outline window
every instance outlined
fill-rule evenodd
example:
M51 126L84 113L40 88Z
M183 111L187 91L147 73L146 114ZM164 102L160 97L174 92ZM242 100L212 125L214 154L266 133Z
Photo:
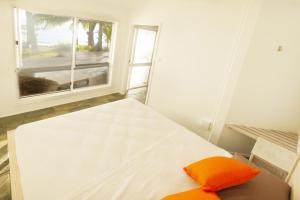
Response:
M79 19L75 17L65 17L31 12L19 9L15 10L16 15L17 49L18 49L17 64L20 94L22 97L61 91L71 91L80 88L103 85L108 84L109 81L110 61L113 25L111 22Z
M134 31L134 40L133 40L130 64L129 79L128 90L134 90L148 87L148 82L151 68L153 60L153 56L157 37L158 27L156 26L146 26L136 25Z

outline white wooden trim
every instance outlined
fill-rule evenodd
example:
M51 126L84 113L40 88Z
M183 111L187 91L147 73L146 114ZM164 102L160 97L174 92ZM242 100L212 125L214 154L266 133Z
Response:
M159 28L157 27L159 26L151 25L135 25L135 28L142 29L146 30L153 31L157 32Z
M132 63L131 62L130 67L141 67L150 66L151 67L152 66L152 62L148 62L150 63Z
M74 18L73 21L74 25L73 23L73 32L72 49L72 55L71 72L71 83L70 90L73 91L74 89L74 71L76 63L76 42L78 35L78 18Z
M298 134L290 132L279 131L277 130L266 129L251 127L241 125L231 124L227 124L226 126L230 129L247 136L256 140L260 137L272 142L294 152L295 153L297 153L298 142L299 138Z
M154 65L156 55L158 46L158 42L159 34L160 29L159 26L153 25L134 25L133 27L131 43L130 56L128 67L127 82L126 92L128 92L129 89L136 89L134 88L128 88L130 87L130 83L132 72L132 68L137 67L142 67L149 66L150 68L149 74L148 77L148 81L147 86L148 86L152 85L150 84L153 73L152 72ZM153 46L153 51L152 55L151 62L145 63L134 63L135 50L136 46L137 38L139 33L138 30L140 29L147 30L151 31L156 32L155 41L154 48ZM147 104L150 90L149 91L149 87L148 88L146 96L146 100L145 104Z
M277 167L278 167L288 173L288 174L291 173L294 166L297 158L297 154L283 147L266 140L262 138L258 138L256 143L251 153L251 158L252 160L253 156L260 158Z
M148 103L149 98L152 90L151 85L152 85L152 81L154 73L154 72L156 65L157 56L159 47L159 40L160 38L162 25L157 25L156 39L155 43L154 50L152 58L152 64L150 70L149 76L148 79L148 87L147 91L145 104L147 105Z
M132 68L129 66L132 66L133 62L134 55L135 51L136 43L138 33L136 28L135 27L134 25L132 28L132 33L130 41L129 57L128 66L127 77L126 88L126 92L127 94L130 86L130 82L132 73Z

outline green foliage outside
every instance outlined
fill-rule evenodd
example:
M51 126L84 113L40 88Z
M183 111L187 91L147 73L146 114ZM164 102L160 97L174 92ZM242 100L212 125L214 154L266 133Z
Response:
M34 14L26 11L27 27L27 44L23 44L23 56L26 57L30 56L32 58L41 58L61 57L65 56L66 52L70 52L70 45L62 44L57 45L54 47L42 46L38 46L36 33L35 31L37 27L42 29L46 29L50 28L70 22L71 17L64 17L41 14ZM81 23L87 34L88 41L88 45L79 45L77 42L76 50L82 52L104 51L108 51L111 42L112 30L112 24L110 23L94 21L86 20L79 20L79 23ZM103 46L102 37L105 36L106 41L108 48ZM97 24L100 27L97 35L94 31ZM94 45L94 37L96 36L99 38L97 43ZM73 29L73 24L69 27Z

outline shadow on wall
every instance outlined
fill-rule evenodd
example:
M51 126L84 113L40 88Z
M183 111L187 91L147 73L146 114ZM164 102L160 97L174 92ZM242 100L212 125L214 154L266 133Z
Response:
M230 152L235 152L247 155L250 155L252 150L254 146L256 141L253 139L249 137L242 134L238 133L233 130L229 129L225 126L222 132L221 137L219 141L218 146L219 146L225 149Z

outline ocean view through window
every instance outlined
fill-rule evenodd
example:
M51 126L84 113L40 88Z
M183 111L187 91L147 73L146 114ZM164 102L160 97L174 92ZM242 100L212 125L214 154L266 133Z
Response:
M75 17L69 17L52 15L33 12L20 9L15 9L16 29L17 61L17 71L18 75L20 96L24 97L63 91L72 91L81 88L104 85L109 84L110 62L113 27L113 23L99 20L88 20Z

